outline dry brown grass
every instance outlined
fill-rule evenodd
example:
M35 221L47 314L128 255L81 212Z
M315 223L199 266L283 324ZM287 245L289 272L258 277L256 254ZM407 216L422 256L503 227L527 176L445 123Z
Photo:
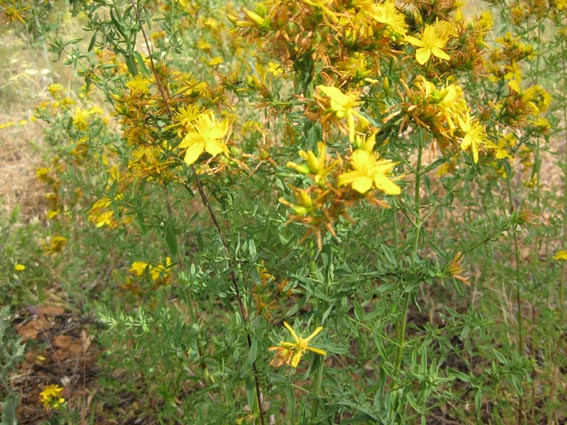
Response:
M41 163L41 157L37 149L32 148L37 142L41 143L41 126L36 123L27 123L27 124L4 129L0 133L0 182L0 195L2 212L8 212L19 206L22 218L27 221L38 215L44 203L41 183L35 177L35 170ZM10 121L11 116L0 112L0 122Z
M54 64L48 60L43 44L31 46L29 41L13 31L0 31L0 56L6 59L0 63L0 214L12 211L16 208L20 208L20 216L23 221L29 221L40 215L44 205L43 186L35 177L36 169L46 162L46 149L43 133L44 124L33 119L35 109L42 102L48 99L47 87L53 82L70 81L72 71L64 69L62 64Z

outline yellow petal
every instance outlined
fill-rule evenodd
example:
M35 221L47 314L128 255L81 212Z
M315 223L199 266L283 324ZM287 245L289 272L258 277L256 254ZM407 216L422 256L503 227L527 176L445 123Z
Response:
M322 356L326 356L326 354L327 354L325 350L315 348L311 347L308 347L307 350L308 350Z
M338 181L338 185L341 186L351 184L354 190L355 190L362 194L366 193L372 186L372 179L358 171L352 171L343 174L339 176Z
M283 323L287 330L289 331L296 342L296 344L299 340L298 336L297 335L293 329L288 323L284 321Z
M521 90L519 82L516 80L512 80L508 82L508 85L510 89L517 93L520 93Z
M385 175L376 175L374 178L374 184L376 188L389 195L397 195L401 193L401 188L397 185Z
M418 47L422 47L424 45L423 41L412 36L406 36L406 41L413 45Z
M563 260L563 261L567 260L567 251L565 250L559 250L553 257L553 259L558 260Z
M450 56L443 51L442 49L434 47L432 50L433 55L441 59L446 60L450 60Z
M368 177L364 176L359 178L355 181L352 184L352 188L358 192L362 194L363 194L369 191L372 187L372 181L373 180Z
M205 150L205 151L213 156L215 156L221 153L228 153L228 149L224 142L216 140L210 140L206 143Z
M205 145L204 141L203 141L192 144L192 145L187 149L184 160L186 164L190 165L196 162L199 157L203 152L205 147Z
M424 65L429 59L431 55L431 50L426 48L421 48L416 50L416 58L417 62L421 65Z
M355 128L354 117L352 113L349 113L347 116L348 120L349 134L349 140L352 144L354 142L355 136Z
M306 342L308 342L312 339L323 330L323 327L319 326L310 336L305 339Z
M137 262L133 262L129 270L131 273L137 276L143 276L147 267L149 266L149 264L144 262L136 261Z
M327 96L333 100L345 102L349 98L343 94L341 90L333 86L329 86L319 85L318 87L320 91L321 91Z
M295 368L297 367L302 356L302 354L301 350L298 350L294 355L291 362L291 366Z

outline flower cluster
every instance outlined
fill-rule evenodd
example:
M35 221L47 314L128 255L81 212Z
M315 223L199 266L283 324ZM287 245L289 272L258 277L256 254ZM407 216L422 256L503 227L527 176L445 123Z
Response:
M148 283L152 289L156 289L162 286L170 284L171 278L171 272L173 265L170 257L165 257L162 263L152 264L146 262L138 261L133 262L129 270L130 274L120 286L124 289L132 292L135 294L139 295L143 293L144 285Z
M41 392L39 397L41 403L45 409L50 410L59 410L63 406L65 402L65 398L60 395L64 389L58 385L53 384L44 388Z
M280 314L283 314L283 309L290 307L283 303L284 300L294 301L291 291L285 289L289 283L289 279L279 279L267 270L263 261L257 269L259 277L259 281L252 287L251 293L258 314L268 320L271 321Z
M357 82L365 79L365 72L361 71L358 75L344 71L352 67L352 58L359 52L364 52L361 65L368 69L374 68L385 58L398 56L399 52L394 46L398 43L403 43L408 28L403 12L398 9L391 0L380 4L363 0L347 3L335 0L323 1L301 1L277 0L258 3L255 10L246 10L243 19L228 16L248 40L262 40L263 45L282 59L283 69L287 69L294 63L308 61L312 57L316 57L322 66L322 74L340 78L338 83L348 81Z
M323 329L322 327L318 327L312 334L305 338L299 337L291 326L284 321L284 326L290 333L293 338L293 342L283 341L276 346L271 347L268 349L276 354L270 363L271 366L279 367L285 364L296 369L303 355L308 351L310 351L321 356L325 356L327 351L313 347L310 344L312 339L320 333Z

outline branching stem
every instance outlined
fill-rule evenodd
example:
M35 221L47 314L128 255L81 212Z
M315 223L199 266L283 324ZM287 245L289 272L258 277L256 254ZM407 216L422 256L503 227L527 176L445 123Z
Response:
M216 215L213 209L208 196L204 189L202 182L197 173L193 164L191 168L200 197L207 210L219 237L228 262L230 272L229 276L234 290L238 305L239 313L243 322L246 327L248 348L252 348L252 338L248 326L249 319L244 304L237 277L233 267L231 267L231 257L229 247ZM160 79L154 62L150 44L144 29L135 0L131 0L132 7L136 15L147 50L153 75L168 115L172 118L173 114L169 105L169 97ZM252 368L255 382L256 398L258 406L258 412L261 425L265 424L259 378L255 360L252 364Z

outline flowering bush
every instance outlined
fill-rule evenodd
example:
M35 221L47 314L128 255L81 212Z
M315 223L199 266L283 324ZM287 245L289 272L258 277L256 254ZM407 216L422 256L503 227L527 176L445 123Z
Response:
M552 263L551 236L529 230L535 219L550 219L544 212L542 174L544 152L553 146L555 116L542 62L564 53L563 4L530 4L531 15L492 1L503 13L495 25L493 13L466 14L455 1L268 0L254 4L164 0L153 2L78 0L72 3L72 15L84 22L91 41L51 39L52 50L84 77L79 101L66 97L60 84L48 87L52 100L39 106L37 115L50 124L46 135L57 155L37 173L48 189L48 218L55 232L43 245L51 257L79 255L81 244L101 254L98 261L104 294L93 307L106 326L99 339L109 350L107 367L128 371L135 381L108 378L116 393L146 391L150 404L134 414L169 421L175 418L197 423L220 420L239 423L401 423L432 420L528 422L551 417L564 394L555 386L548 402L539 393L545 375L559 367L559 350L546 351L546 372L537 377L540 339L547 334L528 318L556 308L539 303L541 284L555 293L547 279L558 279L558 267L539 277L540 257ZM535 50L530 28L554 27L547 56ZM535 243L529 268L521 248ZM81 225L89 236L60 234ZM493 30L507 25L519 32L498 34ZM297 329L316 329L309 337L298 337ZM282 324L294 340L282 340ZM560 283L557 310L565 301Z

